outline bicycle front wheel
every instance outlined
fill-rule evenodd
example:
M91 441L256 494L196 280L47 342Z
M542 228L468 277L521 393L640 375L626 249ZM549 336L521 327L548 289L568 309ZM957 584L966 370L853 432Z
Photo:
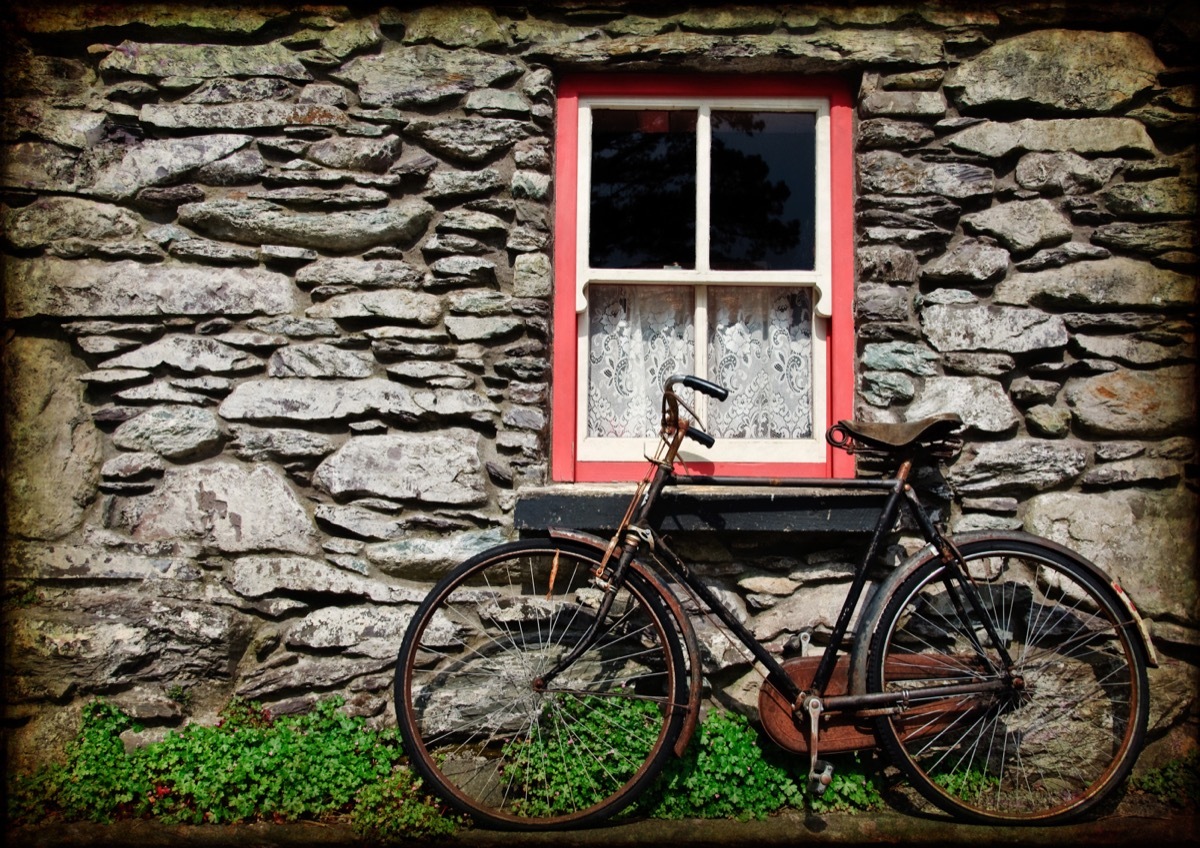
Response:
M593 579L600 552L567 542L530 540L500 546L470 559L439 583L417 610L403 641L396 669L395 700L400 733L412 767L449 803L481 824L506 829L543 829L590 824L611 816L632 802L661 769L681 728L687 704L685 663L673 620L656 587L631 570L605 613L599 613L605 592ZM546 676L585 639L584 651L557 674Z
M1011 824L1056 822L1079 816L1105 798L1127 776L1141 748L1147 723L1148 695L1145 647L1130 611L1100 574L1071 556L1028 536L971 541L960 546L978 602L977 606L936 554L920 564L882 602L880 619L872 637L868 673L869 691L908 691L902 710L877 720L877 734L892 759L922 796L947 812L974 822ZM992 683L991 691L940 693L939 688L970 683ZM1001 644L1012 664L1006 668L996 644Z

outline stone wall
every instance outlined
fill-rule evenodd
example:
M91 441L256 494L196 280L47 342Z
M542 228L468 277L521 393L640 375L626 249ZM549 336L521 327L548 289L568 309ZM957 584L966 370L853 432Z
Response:
M1082 549L1123 581L1149 617L1165 667L1155 674L1155 735L1182 724L1193 708L1195 670L1182 660L1197 646L1195 443L1196 116L1194 16L1175 3L901 4L855 7L653 4L567 1L533 6L242 7L11 4L6 25L3 214L6 331L6 699L17 752L42 750L86 699L108 696L154 727L206 715L235 693L289 712L338 691L356 712L390 721L390 666L409 613L431 579L468 554L507 536L522 487L547 483L555 78L563 70L843 74L857 85L858 413L893 420L952 408L970 424L970 447L948 473L959 492L951 517L957 528L1025 527ZM697 546L707 574L765 640L781 647L837 607L848 556L741 537ZM749 701L748 667L734 658L728 698ZM718 635L703 631L710 655L725 653Z

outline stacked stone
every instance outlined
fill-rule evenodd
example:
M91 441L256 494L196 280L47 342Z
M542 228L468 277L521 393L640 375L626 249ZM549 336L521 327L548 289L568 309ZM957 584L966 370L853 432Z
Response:
M969 423L970 449L949 473L962 495L952 515L958 529L1023 526L1081 548L1129 585L1165 643L1196 643L1195 502L1187 470L1195 454L1195 91L1187 76L1189 24L1155 8L1043 3L1036 14L941 3L836 8L663 4L656 14L610 2L310 10L57 7L13 12L3 174L9 431L7 580L35 589L10 615L9 696L32 741L53 734L52 706L110 694L144 719L178 720L168 689L189 688L198 713L235 693L293 710L330 691L347 694L355 711L387 721L389 667L411 608L437 573L504 535L520 486L546 481L554 78L568 70L842 74L858 80L857 298L859 412L884 420L954 409ZM804 629L827 625L849 567L841 552L780 556L747 540L708 563L712 580L762 639L783 649ZM724 679L733 700L754 703L756 680L717 633L703 629L708 655L736 663ZM1193 689L1186 669L1156 683L1163 723L1185 709Z

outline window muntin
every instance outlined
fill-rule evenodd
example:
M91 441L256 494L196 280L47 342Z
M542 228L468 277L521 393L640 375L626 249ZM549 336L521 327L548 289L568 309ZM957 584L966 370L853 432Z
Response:
M817 462L825 457L826 395L826 322L830 272L828 240L828 101L822 98L664 98L655 100L599 97L580 100L576 287L579 316L577 451L580 461L637 460L656 431L658 390L669 373L693 372L730 386L734 394L723 405L694 399L708 430L721 439L708 458L737 462L769 462L779 457L782 438L792 461ZM690 292L690 316L679 309L680 291ZM663 313L661 299L674 289L674 307Z

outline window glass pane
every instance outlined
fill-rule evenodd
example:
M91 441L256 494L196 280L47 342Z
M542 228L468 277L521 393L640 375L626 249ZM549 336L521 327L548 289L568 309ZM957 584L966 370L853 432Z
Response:
M757 439L778 438L812 438L812 301L810 288L793 289L773 287L713 287L708 289L708 367L710 379L731 389L726 402L708 404L708 432L717 437Z
M674 373L691 373L694 362L694 292L689 286L621 286L592 284L589 288L589 338L587 435L597 437L650 437L658 433L663 382Z
M815 115L811 113L781 112L713 111L712 116L712 185L710 202L711 232L710 267L722 270L812 270L815 266Z
M592 268L657 268L674 265L690 269L695 267L696 111L595 109L592 113L592 136L589 263Z

